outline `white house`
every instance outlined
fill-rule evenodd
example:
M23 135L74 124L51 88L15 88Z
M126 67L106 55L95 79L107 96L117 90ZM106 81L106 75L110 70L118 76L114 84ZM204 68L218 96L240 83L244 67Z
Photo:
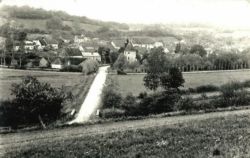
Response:
M125 57L126 57L128 62L133 62L137 61L136 56L136 51L130 50L125 50L124 53Z
M166 47L164 47L164 53L169 53L170 52L168 48Z
M63 63L61 59L59 58L55 59L51 64L51 68L54 69L62 69L63 67Z
M52 44L50 44L52 48L52 49L57 50L59 48L58 45L59 44L54 43Z
M127 41L129 42L127 43L124 51L124 54L128 62L131 62L129 63L137 61L136 56L136 51L133 46L132 42Z
M94 60L101 61L101 57L99 53L97 52L82 52L82 54L83 58L90 59Z
M163 43L161 42L155 42L154 45L154 47L163 47Z
M33 42L31 41L25 41L25 45L24 46L25 50L34 50L35 46Z
M91 39L87 37L82 34L81 36L75 36L74 38L74 42L77 43L82 43L86 42L90 40Z
M43 50L45 46L42 45L40 41L41 40L33 40L33 42L35 46L38 50Z

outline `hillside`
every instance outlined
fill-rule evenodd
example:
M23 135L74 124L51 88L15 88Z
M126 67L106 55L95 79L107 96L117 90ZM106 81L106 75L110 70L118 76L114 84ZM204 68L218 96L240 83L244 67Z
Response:
M9 21L15 25L20 26L27 29L39 29L45 31L49 29L47 25L45 24L50 20L56 18L57 18L62 21L63 25L64 26L68 27L68 31L96 31L101 28L104 27L109 27L110 29L123 30L127 30L129 29L128 25L119 23L111 22L106 22L90 19L86 17L83 17L70 15L62 11L48 11L41 9L37 9L26 6L21 7L11 6L3 6L0 10L0 25L2 25L8 21Z

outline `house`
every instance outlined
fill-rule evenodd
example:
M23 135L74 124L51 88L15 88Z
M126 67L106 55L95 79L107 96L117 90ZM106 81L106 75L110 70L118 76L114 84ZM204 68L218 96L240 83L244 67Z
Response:
M39 39L40 42L42 46L47 46L48 44L45 38L43 37Z
M20 47L20 42L16 41L15 40L13 44L15 45L13 47L14 51L19 51Z
M133 47L137 47L144 48L148 50L149 50L155 47L154 43L155 43L153 39L149 38L133 38L131 41L131 42L133 46Z
M40 41L41 40L33 40L33 42L35 46L36 49L37 47L37 50L43 50L45 46L42 45Z
M61 54L63 58L64 56L65 58L65 56L69 58L83 58L82 51L80 51L80 49L73 47L69 47L71 48L65 49L63 50Z
M33 42L31 41L25 41L24 49L27 50L34 50L35 46Z
M64 65L62 59L60 58L56 58L51 64L51 68L54 69L62 69Z
M164 53L169 53L170 52L168 48L166 47L162 48L164 49Z
M101 57L99 53L97 52L82 52L82 54L83 58L88 59L96 60L100 62L101 61Z
M138 50L134 49L132 42L131 43L128 39L127 42L125 45L124 54L128 62L133 62L137 61L136 57L136 53L137 51Z
M86 60L83 58L68 58L66 59L65 60L66 65L65 63L65 65L69 66L70 65L78 65L84 61Z
M59 48L57 43L53 43L49 45L51 46L53 50L57 50Z
M165 45L161 42L155 42L154 45L154 47L163 47Z
M74 38L74 42L77 43L83 43L91 40L90 39L90 38L87 37L82 34L81 36L75 36Z
M205 48L206 51L207 52L207 56L213 53L213 49L209 47Z
M47 61L45 58L41 58L39 62L39 67L44 68L48 67L49 65L48 59Z
M110 44L111 44L111 45L114 49L118 50L122 47L125 47L125 44L124 39L113 39Z

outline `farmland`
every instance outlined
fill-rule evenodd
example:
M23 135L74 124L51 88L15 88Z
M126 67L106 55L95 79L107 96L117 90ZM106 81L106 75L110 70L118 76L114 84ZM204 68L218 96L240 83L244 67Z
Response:
M71 108L75 108L78 109L85 97L94 77L94 75L84 76L83 74L79 73L70 73L54 72L38 71L16 70L0 69L0 75L1 73L0 80L0 100L5 100L14 98L11 94L11 84L16 83L20 83L23 77L28 75L32 76L37 77L40 82L45 82L49 83L54 87L60 88L60 87L64 86L66 89L66 91L71 91L75 98L73 102L69 105Z
M244 111L220 113L213 113L205 115L189 116L184 116L172 118L161 118L153 120L141 120L126 122L88 127L79 127L57 131L44 131L43 134L35 133L23 133L23 135L32 141L27 141L28 145L24 145L13 142L12 148L8 148L9 154L6 154L5 157L205 157L212 157L216 155L220 157L250 157L249 150L250 146L248 142L250 141L249 132L250 123L249 110L248 112ZM7 135L6 141L16 141L23 138L17 133L18 137L14 135L17 139L12 139L13 135ZM91 133L91 128L99 135ZM58 134L57 137L52 138L53 134ZM63 136L63 134L70 134L71 137L67 136ZM118 130L120 127L124 130ZM47 135L51 137L46 139ZM116 129L112 130L111 126ZM108 129L112 132L107 132ZM36 140L31 140L36 138Z
M184 88L194 88L198 86L211 84L216 85L218 86L231 81L242 81L249 80L250 78L250 70L237 70L233 71L221 71L201 72L197 72L183 73L183 76L185 80ZM150 91L146 89L143 84L143 78L145 74L141 74L121 75L115 75L111 74L110 73L109 78L113 79L119 86L119 91L123 94L121 95L126 95L127 93L131 93L135 95L137 95L141 92L145 91L149 92Z

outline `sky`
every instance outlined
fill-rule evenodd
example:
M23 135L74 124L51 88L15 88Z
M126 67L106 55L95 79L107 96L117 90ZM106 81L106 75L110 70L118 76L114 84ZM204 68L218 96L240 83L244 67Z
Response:
M146 24L159 23L207 23L221 26L240 27L246 27L250 28L250 0L0 0L0 5L16 5L18 6L27 5L38 8L43 8L47 10L61 10L73 15L80 15L95 19L106 21L113 21L125 23L142 23Z

